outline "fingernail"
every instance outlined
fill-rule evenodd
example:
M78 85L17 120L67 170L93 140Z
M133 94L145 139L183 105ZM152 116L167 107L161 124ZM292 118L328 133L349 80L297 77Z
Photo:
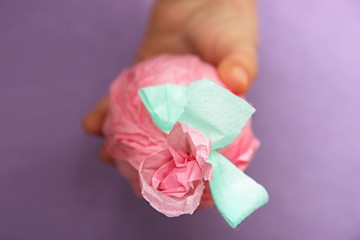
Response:
M241 93L246 92L249 84L249 78L247 72L241 67L237 66L233 66L230 71L228 77L229 75L230 80L237 91Z

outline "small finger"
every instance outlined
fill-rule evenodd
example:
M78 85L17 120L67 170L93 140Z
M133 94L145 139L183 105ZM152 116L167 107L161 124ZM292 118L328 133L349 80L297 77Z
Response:
M109 97L107 96L106 96L99 101L87 115L83 118L82 123L83 128L86 133L93 135L101 135L102 133L102 126L108 110L109 101Z
M106 149L105 145L102 145L100 148L99 152L101 160L104 162L108 164L114 165L115 163L114 159L113 158L108 152Z

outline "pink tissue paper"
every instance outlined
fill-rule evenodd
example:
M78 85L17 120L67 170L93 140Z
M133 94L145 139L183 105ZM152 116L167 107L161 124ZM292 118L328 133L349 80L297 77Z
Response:
M180 122L175 123L173 130L167 135L154 124L150 115L141 100L138 92L141 88L168 83L182 85L188 85L193 82L205 78L210 79L221 86L226 88L217 75L216 68L192 55L162 55L137 64L131 68L122 72L115 80L110 87L110 102L109 111L103 126L103 132L105 136L105 145L110 154L114 157L117 167L121 174L127 178L137 195L142 196L156 209L169 217L178 216L182 214L192 214L195 210L212 206L213 202L210 191L208 181L212 176L212 167L206 160L210 152L210 140L201 132ZM241 170L245 169L259 146L259 142L254 135L249 121L239 136L229 145L219 151ZM178 143L186 143L184 146Z

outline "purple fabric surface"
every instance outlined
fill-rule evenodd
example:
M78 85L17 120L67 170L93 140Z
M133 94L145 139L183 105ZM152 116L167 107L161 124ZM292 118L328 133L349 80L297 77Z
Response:
M39 0L35 1L1 0L0 6L0 239L178 239L336 239L349 240L360 239L360 146L360 93L360 4L357 0L317 1L296 0L292 1L259 1L261 36L259 53L260 61L260 73L248 98L258 110L254 120L254 129L263 144L246 172L267 188L270 195L270 204L251 215L236 231L229 228L214 208L198 212L192 216L169 219L152 209L147 202L136 197L126 182L114 168L101 163L98 159L97 150L101 140L83 135L80 125L81 116L107 91L109 83L122 69L130 64L142 35L151 1L117 0L65 0L59 1Z

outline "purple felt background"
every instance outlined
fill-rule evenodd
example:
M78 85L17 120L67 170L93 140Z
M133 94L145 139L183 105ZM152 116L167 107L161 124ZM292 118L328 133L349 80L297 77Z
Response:
M96 100L106 92L110 82L122 69L130 64L140 40L151 2L147 0L22 0L0 0L0 236L0 240L29 239L207 239L272 239L276 240L303 239L334 239L351 240L360 239L360 107L360 3L356 0L325 1L321 0L259 1L261 33L260 50L260 73L248 98L258 110L254 120L254 128L263 145L247 172L266 187L271 195L269 204L251 216L236 230L231 230L214 208L171 220L153 210L145 201L135 197L126 182L113 168L98 161L97 149L101 141L84 135L80 127L80 119Z

